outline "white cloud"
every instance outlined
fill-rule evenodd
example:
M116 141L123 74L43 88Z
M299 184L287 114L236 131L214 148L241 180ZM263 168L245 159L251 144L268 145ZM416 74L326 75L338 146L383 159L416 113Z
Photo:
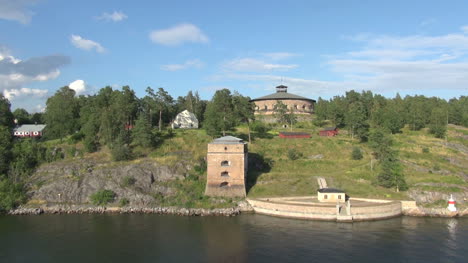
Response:
M19 97L28 96L44 97L48 92L48 90L39 89L21 88L19 89L7 89L3 91L4 95L7 99L11 101Z
M190 68L199 68L203 67L204 63L197 59L193 60L189 60L182 64L172 64L164 65L160 67L162 70L169 71L175 71L182 70Z
M77 95L84 94L87 90L88 86L87 85L84 81L85 80L78 79L68 84L68 86L69 88L74 90L75 91Z
M299 56L299 54L287 52L275 52L273 53L263 53L264 56L271 59L276 61L279 60L288 59L294 57Z
M0 19L10 20L19 22L23 24L28 24L31 20L33 12L28 9L28 7L36 3L38 0L0 0Z
M97 17L98 20L102 20L109 21L118 22L127 19L128 17L126 14L120 11L113 11L115 12L111 13L104 12L101 16Z
M73 45L78 48L81 49L89 51L94 50L100 53L101 53L105 52L105 48L100 44L97 42L91 40L85 39L78 35L71 35L70 40Z
M464 25L466 26L462 26L461 29L465 34L468 34L468 25Z
M298 65L292 64L276 64L268 63L264 61L252 58L241 58L239 59L235 59L224 63L222 67L226 70L236 71L251 72L279 71L283 71L293 69L298 67Z
M149 36L151 40L155 43L164 45L169 46L175 46L180 45L187 42L198 43L208 43L209 39L197 26L190 24L181 24L167 29L157 30L152 31Z

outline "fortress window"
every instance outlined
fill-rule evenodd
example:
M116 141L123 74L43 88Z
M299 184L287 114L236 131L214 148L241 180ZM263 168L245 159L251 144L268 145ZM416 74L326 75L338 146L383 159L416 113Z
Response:
M229 161L226 160L221 162L221 166L230 166L230 165Z
M229 177L229 173L226 171L225 171L221 173L221 176L224 177Z
M229 186L229 183L227 182L222 182L220 185L220 187L225 187Z
M298 108L298 106L296 105L294 105L294 109L297 110Z
M264 110L268 110L268 106L266 104L264 107Z
M224 150L227 150L229 148L225 147L224 146Z
M303 105L302 108L304 111L306 109L306 105Z
M328 196L326 195L324 195L324 199L328 199Z

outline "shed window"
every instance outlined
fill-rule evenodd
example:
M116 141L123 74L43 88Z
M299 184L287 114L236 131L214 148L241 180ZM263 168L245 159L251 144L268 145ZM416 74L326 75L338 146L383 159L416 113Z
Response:
M225 171L221 173L221 176L224 177L229 177L229 173L226 171Z
M230 184L227 182L222 182L220 185L220 187L226 187Z
M324 199L328 199L328 196L326 195L324 195Z
M226 160L221 162L221 166L230 166L230 165L229 161Z
M340 195L338 195L338 199L342 199L342 196Z

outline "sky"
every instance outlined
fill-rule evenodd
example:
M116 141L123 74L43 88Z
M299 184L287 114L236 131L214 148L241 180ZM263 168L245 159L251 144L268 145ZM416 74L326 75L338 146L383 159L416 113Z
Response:
M91 95L107 85L116 88L128 85L135 90L138 97L144 97L146 87L158 88L162 87L174 97L185 96L189 90L198 91L202 99L210 99L216 90L226 88L254 98L275 92L275 87L281 84L289 86L288 92L314 99L320 97L328 99L351 90L368 90L388 97L420 94L448 99L468 94L468 1L354 1L350 0L306 1L242 1L203 1L121 1L5 0L0 0L0 91L12 102L12 109L24 108L30 112L43 111L48 98L64 85L74 89L78 95Z

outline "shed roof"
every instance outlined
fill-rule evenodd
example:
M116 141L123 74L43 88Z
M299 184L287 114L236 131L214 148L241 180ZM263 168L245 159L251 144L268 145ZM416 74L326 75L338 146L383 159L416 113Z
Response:
M19 126L14 129L14 132L41 132L46 126L47 125L41 124L24 124Z
M245 143L242 139L231 136L223 136L225 137L218 138L214 140L210 143L213 144L243 144Z
M332 131L336 130L336 127L327 127L322 131Z
M319 191L317 192L324 193L345 193L344 191L339 189L333 188L322 188L317 190Z

